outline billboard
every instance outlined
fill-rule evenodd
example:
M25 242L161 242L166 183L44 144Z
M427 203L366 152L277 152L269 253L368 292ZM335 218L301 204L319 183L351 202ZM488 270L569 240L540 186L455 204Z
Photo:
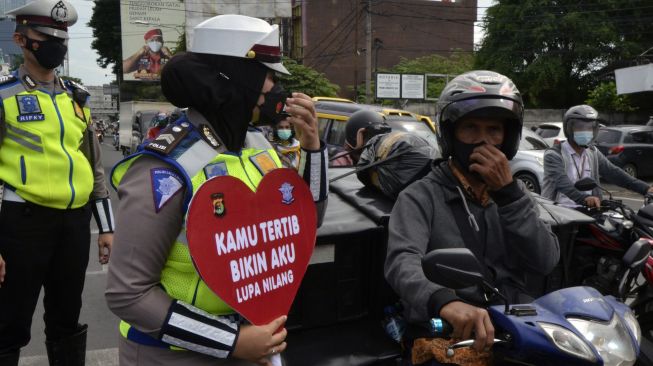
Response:
M653 91L653 64L643 65L625 68L615 70L615 74L617 94L623 94L647 91Z
M425 99L425 74L406 74L384 73L376 73L376 98L381 99Z
M123 79L127 81L159 81L161 70L174 53L178 41L183 32L185 21L185 9L184 2L180 0L131 0L120 2L121 17L123 70Z

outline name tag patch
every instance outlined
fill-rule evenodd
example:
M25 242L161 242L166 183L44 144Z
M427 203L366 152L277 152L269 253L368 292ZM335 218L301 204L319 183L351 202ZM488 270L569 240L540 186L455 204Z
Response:
M33 95L17 95L16 98L19 110L19 115L16 119L20 122L42 121L46 118L42 112L37 96Z

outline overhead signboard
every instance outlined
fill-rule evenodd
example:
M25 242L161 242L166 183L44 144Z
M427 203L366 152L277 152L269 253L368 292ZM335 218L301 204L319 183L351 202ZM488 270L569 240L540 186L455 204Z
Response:
M617 94L624 94L648 91L653 91L653 64L648 64L644 65L636 66L625 68L615 70L615 75L617 91Z

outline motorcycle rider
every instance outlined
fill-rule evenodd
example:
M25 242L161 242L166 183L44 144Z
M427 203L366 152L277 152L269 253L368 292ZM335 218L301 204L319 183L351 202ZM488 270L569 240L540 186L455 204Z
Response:
M385 117L381 114L377 112L366 110L361 110L352 114L348 120L345 129L345 135L344 152L338 152L330 163L331 166L349 166L356 165L361 155L361 148L374 136L378 134L391 132L391 127L385 121Z
M511 80L500 74L490 71L471 71L458 76L449 82L442 92L437 104L438 142L443 158L434 163L428 175L405 188L397 199L390 218L388 246L384 276L401 299L408 326L405 334L407 350L411 350L413 339L430 337L427 325L430 318L442 318L453 326L453 338L470 339L473 331L475 341L473 347L479 351L491 346L494 338L494 329L487 311L479 306L485 301L430 281L425 276L421 266L421 258L433 249L456 247L468 247L483 266L485 274L512 302L522 303L527 300L526 275L547 275L559 260L559 244L549 225L540 219L534 201L521 181L513 179L508 162L517 153L523 121L523 105L521 95Z
M563 206L572 208L584 206L599 208L601 204L601 189L597 187L591 191L580 191L574 187L574 183L582 178L591 177L600 185L600 177L619 186L641 194L653 193L653 187L644 182L629 175L609 161L596 147L591 144L597 135L599 122L599 113L589 105L577 105L568 109L563 118L563 129L567 140L546 150L544 157L544 172L542 196L550 199Z

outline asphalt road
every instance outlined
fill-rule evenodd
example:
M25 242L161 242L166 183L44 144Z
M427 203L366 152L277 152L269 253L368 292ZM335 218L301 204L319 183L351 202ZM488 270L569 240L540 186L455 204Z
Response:
M92 220L92 236L90 246L91 253L86 274L86 281L83 296L83 305L80 322L88 324L89 328L87 343L87 366L111 366L118 365L117 354L118 334L118 318L110 312L104 299L107 265L103 266L98 263L97 252L97 230L94 220ZM42 301L41 300L33 318L32 331L32 339L29 345L22 349L20 366L48 366L45 346ZM623 199L632 209L637 209L641 206L643 201L641 196L612 185L607 184L603 187L612 192L614 198ZM107 178L115 163L121 159L121 154L113 149L110 138L107 138L102 146L103 161ZM110 188L114 210L118 201L114 191ZM653 179L646 179L649 184L653 184Z

